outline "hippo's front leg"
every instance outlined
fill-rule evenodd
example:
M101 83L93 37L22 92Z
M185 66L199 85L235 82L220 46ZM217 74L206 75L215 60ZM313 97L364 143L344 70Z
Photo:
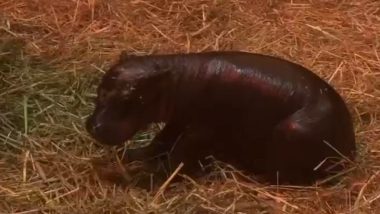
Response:
M125 162L140 161L147 161L151 159L168 153L177 139L181 134L184 130L184 126L179 123L173 122L169 122L171 123L166 124L164 128L157 134L149 145L145 147L141 148L131 149L127 149L125 153Z

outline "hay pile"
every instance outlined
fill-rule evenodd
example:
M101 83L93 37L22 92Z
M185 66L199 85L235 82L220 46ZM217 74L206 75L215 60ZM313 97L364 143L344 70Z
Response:
M380 209L380 56L380 1L374 0L341 1L325 0L321 1L233 0L187 0L169 1L159 0L109 1L91 0L1 0L0 6L0 213L244 213L377 213ZM358 143L360 152L357 166L341 178L341 182L331 187L311 187L268 186L254 182L240 182L231 170L225 169L218 171L223 179L195 182L190 179L183 184L169 185L161 192L148 192L131 187L122 188L101 181L93 172L89 159L103 156L106 152L94 143L84 130L83 122L93 107L91 100L94 96L96 84L101 73L123 49L135 54L184 52L210 50L243 50L279 56L302 64L314 71L334 85L347 101L354 117ZM150 139L153 131L147 131L141 139Z

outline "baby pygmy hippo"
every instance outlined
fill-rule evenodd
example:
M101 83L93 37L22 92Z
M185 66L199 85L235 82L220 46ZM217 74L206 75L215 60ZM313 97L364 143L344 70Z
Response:
M118 145L132 138L136 132L145 128L151 123L164 122L165 126L146 147L126 150L127 161L143 161L161 154L168 154L170 166L174 169L183 161L184 166L181 172L190 175L200 169L199 161L210 155L216 159L228 163L246 172L265 176L270 181L275 181L280 183L305 184L338 172L346 166L336 163L342 160L350 162L354 160L356 151L354 130L350 114L340 95L326 82L304 67L276 57L237 51L137 56L123 54L104 76L99 86L95 110L86 123L87 131L100 143L110 145Z

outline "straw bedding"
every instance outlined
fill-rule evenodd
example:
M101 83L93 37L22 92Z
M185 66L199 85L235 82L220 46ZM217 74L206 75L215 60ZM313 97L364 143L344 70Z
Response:
M107 1L93 0L1 0L0 8L0 213L342 213L376 213L380 208L380 38L380 1L374 0L341 1L335 0L306 1L252 0L248 1L236 0L136 0L132 1L112 0ZM95 144L84 129L83 122L93 108L92 100L95 95L95 88L101 74L115 59L122 49L137 54L188 52L211 50L241 50L262 53L282 57L306 66L328 81L340 92L347 102L354 119L359 151L358 162L340 176L340 182L332 186L317 185L306 187L268 185L256 182L253 178L242 179L242 175L231 167L221 165L208 177L195 181L190 178L181 183L168 182L158 190L148 192L130 185L118 186L100 179L94 171L91 159L110 155L100 146ZM154 127L141 133L131 143L148 143L158 128ZM114 173L124 173L116 163Z

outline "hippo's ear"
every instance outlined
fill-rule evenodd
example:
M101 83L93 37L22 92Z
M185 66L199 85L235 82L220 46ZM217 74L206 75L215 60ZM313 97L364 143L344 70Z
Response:
M136 55L130 54L126 51L121 51L119 58L119 61L124 62L122 61L127 61L135 57L136 57Z
M167 73L171 70L173 69L168 65L167 65L160 63L154 63L153 68L156 72L161 74L162 73Z
M171 78L171 73L166 70L162 70L160 71L151 73L151 74L146 76L140 79L143 80L140 82L144 82L148 85L161 85L169 83Z

